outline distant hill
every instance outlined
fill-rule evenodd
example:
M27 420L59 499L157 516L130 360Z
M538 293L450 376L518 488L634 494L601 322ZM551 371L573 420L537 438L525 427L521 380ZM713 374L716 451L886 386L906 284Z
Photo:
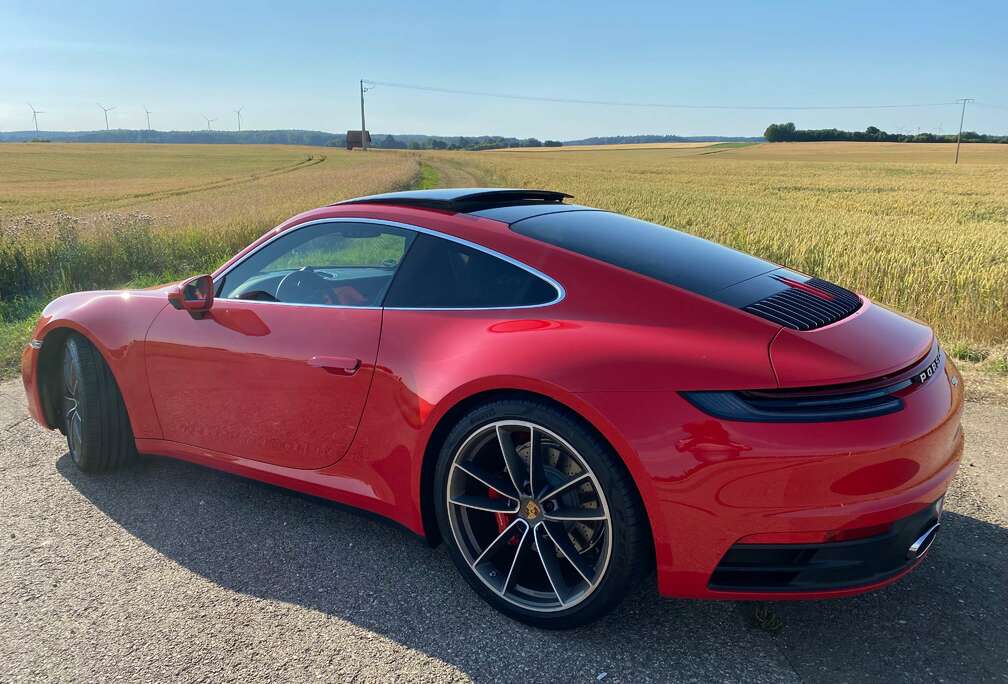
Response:
M165 144L273 144L344 147L346 143L346 134L294 129L285 130L216 131L212 130L172 131L115 129L90 131L24 131L0 132L0 142L30 142L36 140L48 142L83 143L142 143ZM524 139L496 136L435 136L419 134L394 134L372 133L372 147L390 149L487 149L505 147L560 145L557 141L542 142L533 138Z
M340 145L345 145L345 134L335 134L321 131L299 130L273 130L227 131L200 130L194 131L171 131L115 129L107 130L70 132L60 131L28 131L0 132L0 142L29 142L36 139L54 142L99 143L218 144L278 144L324 146L329 145L336 139Z
M297 129L281 130L218 131L214 130L173 131L116 129L89 131L24 131L0 132L0 142L30 142L34 140L71 143L142 143L165 144L272 144L343 147L346 143L346 134ZM562 145L596 145L674 142L763 142L763 137L748 137L647 135L595 137L561 142L553 140L496 136L436 136L421 134L394 134L372 133L372 147L387 149L456 149L475 150L522 147L558 147Z

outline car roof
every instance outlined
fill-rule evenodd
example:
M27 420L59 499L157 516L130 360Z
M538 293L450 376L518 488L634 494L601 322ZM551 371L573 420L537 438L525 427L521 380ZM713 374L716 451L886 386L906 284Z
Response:
M416 190L379 194L341 201L331 206L358 204L371 204L404 206L462 213L475 213L495 208L519 206L562 206L564 199L573 197L563 192L545 190L513 188L443 188L445 189Z

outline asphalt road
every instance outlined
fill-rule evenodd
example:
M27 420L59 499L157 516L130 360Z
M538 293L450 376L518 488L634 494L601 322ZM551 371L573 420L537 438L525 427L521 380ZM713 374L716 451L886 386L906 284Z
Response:
M942 533L923 566L897 585L863 597L823 602L763 604L770 610L757 621L752 604L659 600L652 585L644 586L613 615L588 629L547 634L512 622L484 605L458 576L443 549L431 549L408 533L310 498L170 459L146 458L126 472L98 477L84 476L71 466L61 434L44 431L26 418L19 383L0 383L0 680L179 680L542 681L1008 681L1008 408L970 404L966 412L967 452L947 503Z

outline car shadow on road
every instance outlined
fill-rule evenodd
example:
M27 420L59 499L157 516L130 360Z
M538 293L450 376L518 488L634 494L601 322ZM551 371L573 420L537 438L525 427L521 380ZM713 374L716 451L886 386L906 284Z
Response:
M97 477L81 474L64 454L56 468L82 495L129 533L176 563L227 590L302 606L351 623L450 664L477 679L581 679L609 672L616 679L755 679L837 681L841 680L996 679L1008 672L1003 637L1008 626L1008 530L967 516L946 513L942 533L922 567L896 585L861 597L829 601L767 604L783 627L773 635L751 620L752 604L658 599L652 580L601 622L572 632L542 632L511 621L485 605L466 585L442 548L434 549L409 533L309 497L184 462L147 456L127 471Z

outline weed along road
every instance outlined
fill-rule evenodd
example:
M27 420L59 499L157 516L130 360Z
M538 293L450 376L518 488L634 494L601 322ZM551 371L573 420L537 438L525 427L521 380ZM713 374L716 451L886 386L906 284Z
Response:
M0 621L5 638L0 645L0 680L219 679L411 680L700 681L1003 681L1008 678L1008 485L1008 408L972 403L966 409L967 448L948 498L941 534L923 565L900 582L878 592L851 599L805 603L750 604L659 600L647 584L612 615L591 627L568 633L541 632L508 620L480 601L453 570L444 549L431 549L407 533L317 500L181 462L152 457L119 474L86 477L70 465L62 435L44 431L27 418L20 381L0 382Z

